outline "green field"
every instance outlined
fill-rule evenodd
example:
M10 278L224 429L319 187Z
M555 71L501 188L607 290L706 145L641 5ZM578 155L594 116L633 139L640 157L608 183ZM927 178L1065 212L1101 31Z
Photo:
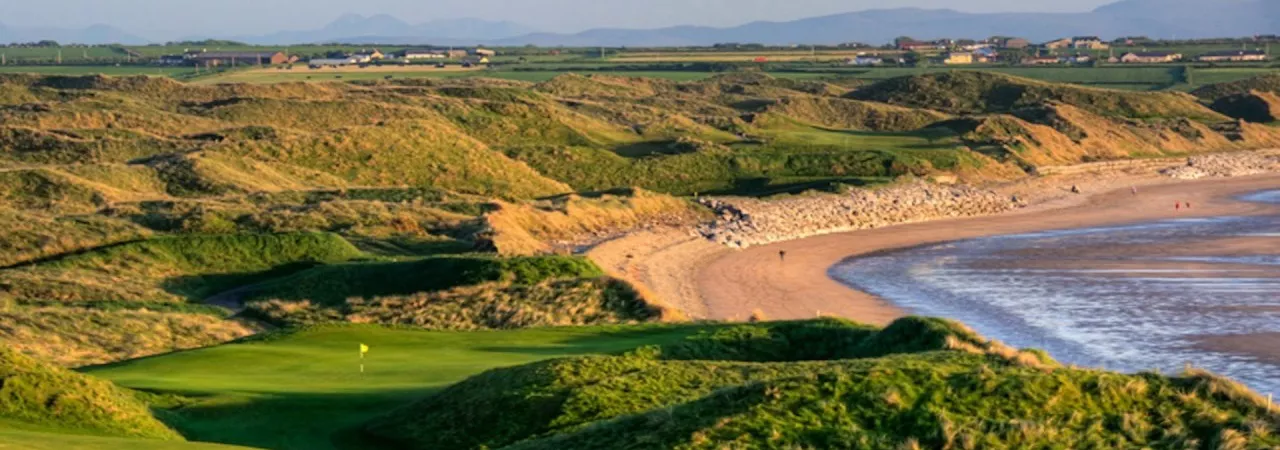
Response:
M240 343L132 361L84 371L127 387L152 392L181 394L198 399L178 411L172 424L191 440L277 449L357 448L352 427L484 370L562 356L617 352L643 345L674 342L707 327L701 325L677 326L556 328L500 332L432 332L359 326L315 329L254 342ZM361 342L371 346L363 375L359 370L358 346ZM41 435L18 435L17 439L31 438L27 445L41 444ZM133 448L130 441L119 441L122 446L98 448Z
M47 65L29 66L7 65L0 67L0 73L30 73L50 75L84 75L99 74L113 76L148 75L155 76L181 77L196 74L195 68L159 66L138 66L134 65L108 66L85 65L81 66L59 65Z
M635 65L605 64L557 66L553 64L498 66L492 69L464 72L449 70L353 71L231 71L209 74L190 68L129 65L16 65L0 66L0 73L34 73L56 75L75 75L100 74L116 76L139 75L168 76L203 84L224 83L250 83L263 84L310 81L351 81L420 78L440 79L445 78L480 77L533 82L543 82L565 73L600 74L631 77L645 77L681 81L693 81L705 79L722 72L683 70L634 70ZM843 77L875 81L898 77L961 70L995 72L1052 82L1068 83L1127 90L1158 90L1167 89L1188 90L1201 85L1234 81L1280 71L1276 68L1256 67L1218 67L1193 69L1195 86L1183 84L1183 65L1163 66L1106 66L1099 68L1077 67L941 66L924 68L896 67L874 68L814 67L768 72L777 78L804 79Z

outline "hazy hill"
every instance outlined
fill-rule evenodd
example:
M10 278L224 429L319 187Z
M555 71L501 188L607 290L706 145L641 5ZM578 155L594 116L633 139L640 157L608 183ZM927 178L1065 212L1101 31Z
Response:
M1145 35L1156 37L1200 38L1275 33L1280 15L1280 7L1268 0L1229 0L1223 3L1198 0L1125 0L1085 13L968 13L947 9L900 8L862 11L783 22L756 22L728 28L685 26L648 30L616 29L594 29L575 34L536 34L503 40L501 44L654 46L705 45L723 42L750 42L772 44L861 42L879 44L904 35L918 38L965 37L979 38L995 35L1014 35L1040 41L1075 35L1098 35L1110 38L1133 35Z
M474 45L480 42L514 37L536 32L531 27L508 21L493 21L470 18L434 20L418 24L411 24L387 14L374 15L367 17L355 14L347 14L319 29L277 32L258 36L239 36L232 39L250 43L267 45L332 42L336 41L368 43L430 43Z
M21 42L28 42L44 40L53 40L63 43L86 43L90 44L113 43L136 45L147 44L149 40L108 25L98 24L80 29L70 29L46 27L18 27L0 23L0 43Z
M215 37L267 45L331 42L456 45L629 46L686 46L733 42L776 44L830 44L850 42L881 44L903 35L919 38L965 37L980 38L995 35L1014 35L1040 42L1072 35L1096 35L1109 38L1138 35L1166 38L1202 38L1276 33L1280 28L1280 3L1270 0L1121 0L1090 12L1072 13L967 13L949 9L896 8L861 11L782 22L762 21L724 28L689 25L652 29L597 28L577 33L544 33L519 23L478 19L440 19L414 25L387 14L368 16L349 14L319 28L275 32L263 35L217 36L202 35L186 37L192 39ZM0 42L54 39L62 42L139 44L148 40L101 24L79 30L45 28L7 28L0 23Z

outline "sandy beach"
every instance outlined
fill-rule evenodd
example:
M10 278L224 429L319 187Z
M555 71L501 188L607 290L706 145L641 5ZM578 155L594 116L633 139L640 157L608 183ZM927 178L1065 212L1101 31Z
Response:
M755 314L772 320L810 318L820 315L844 317L866 323L884 324L905 314L884 300L851 288L832 278L828 271L843 260L875 253L963 239L1046 230L1122 224L1173 218L1276 213L1280 207L1234 200L1240 194L1280 187L1280 174L1177 182L1148 175L1111 177L1086 175L1001 187L996 190L1032 200L1031 207L999 215L908 224L870 230L826 235L741 250L731 250L690 235L687 230L652 231L631 235L599 246L587 254L612 273L638 282L666 303L694 319L745 320ZM1085 194L1063 194L1073 184L1080 185ZM1175 202L1191 202L1192 209L1175 210ZM1139 186L1137 196L1131 192L1131 186ZM784 260L778 252L787 252Z

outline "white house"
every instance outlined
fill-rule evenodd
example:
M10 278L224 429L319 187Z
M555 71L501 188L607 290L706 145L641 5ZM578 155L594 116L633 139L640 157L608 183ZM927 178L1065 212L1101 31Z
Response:
M358 58L354 57L347 57L345 58L321 58L311 59L308 63L309 67L313 68L334 67L339 67L363 63Z
M414 49L404 50L404 59L410 60L425 59L446 59L448 55L442 52L430 50Z
M882 57L871 55L859 55L847 61L850 65L865 66L869 66L880 65L884 63L884 61Z

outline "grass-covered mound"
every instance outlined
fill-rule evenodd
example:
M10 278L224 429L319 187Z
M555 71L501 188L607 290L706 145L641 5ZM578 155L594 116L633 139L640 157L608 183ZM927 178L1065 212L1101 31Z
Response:
M51 214L20 210L0 205L0 226L5 232L0 234L0 267L5 267L42 258L128 241L140 239L150 234L147 230L128 221L98 216L61 217Z
M214 307L122 302L118 303L96 302L69 306L54 304L20 305L4 306L4 299L0 299L0 343L61 367L79 367L215 345L252 335L262 329L258 324L242 320L226 320L227 312Z
M1247 93L1227 95L1218 99L1210 106L1215 110L1230 117L1256 123L1270 123L1280 121L1280 88L1274 92L1262 91L1251 91Z
M326 304L309 301L285 301L277 300L249 303L245 315L279 326L300 326L337 322L369 323L410 326L435 330L469 330L640 323L662 319L664 311L651 305L630 285L622 281L605 278L561 278L530 284L495 282L413 294L367 298L353 296L340 304Z
M116 386L109 382L42 363L8 348L0 347L0 422L7 421L30 424L72 433L135 437L180 441L182 437L155 418L148 406L136 394Z
M1022 107L1038 105L1047 102L1065 103L1103 116L1122 117L1138 119L1179 118L1215 122L1227 119L1202 105L1194 97L1185 94L1168 92L1152 93L1119 91L1050 83L995 73L968 71L955 71L894 78L859 89L849 94L850 98L939 111L956 114L1007 113Z
M901 132L918 130L945 119L949 116L934 111L899 107L884 104L837 98L823 97L803 97L795 96L782 99L766 110L822 126L851 130Z
M576 195L562 196L524 204L498 203L496 208L483 216L483 228L477 236L478 245L490 248L503 255L527 255L547 253L560 242L560 247L596 240L623 230L659 224L673 224L686 223L705 218L707 211L688 200L637 189L585 196Z
M336 305L351 297L368 298L415 294L491 282L500 282L527 285L540 283L547 280L566 278L592 278L604 275L600 268L584 258L555 256L504 258L481 255L447 256L430 257L408 261L368 262L324 265L263 283L245 293L245 300L266 300L270 299L296 301L307 300L323 304Z
M344 261L360 257L364 254L340 236L326 233L296 233L292 234L256 235L173 236L113 245L26 266L0 271L0 290L20 300L73 302L90 301L166 301L199 300L213 294L303 266Z
M1280 443L1275 413L1265 411L1265 402L1238 385L1200 373L1174 378L1153 374L1127 375L1058 366L1041 353L1019 352L985 340L962 327L944 320L907 318L880 330L833 320L749 325L716 330L676 344L644 348L621 356L564 359L487 372L370 423L365 432L400 448L463 449L490 448L845 448L1178 448L1227 445L1231 448L1270 448Z
M1193 91L1192 94L1208 102L1212 102L1228 96L1246 94L1254 91L1267 92L1280 95L1280 74L1272 73L1242 80L1208 85Z

